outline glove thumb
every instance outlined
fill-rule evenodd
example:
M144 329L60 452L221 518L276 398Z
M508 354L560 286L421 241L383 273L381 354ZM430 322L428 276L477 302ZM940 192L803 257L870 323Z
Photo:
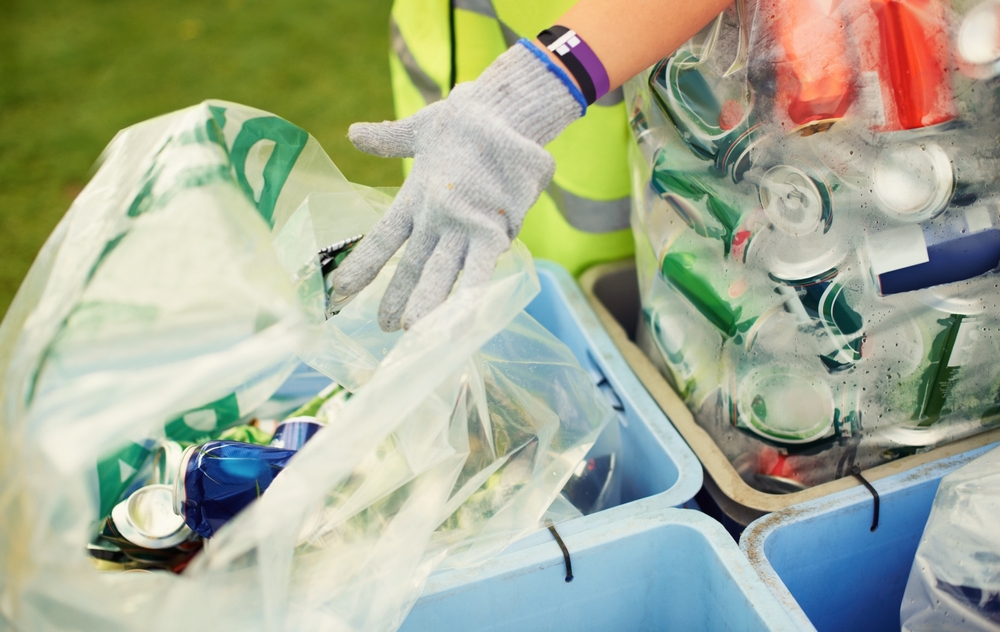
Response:
M398 121L387 121L380 123L353 123L348 130L348 137L357 149L369 154L387 158L400 158L413 157L414 153L415 137L414 131L415 125L412 117Z

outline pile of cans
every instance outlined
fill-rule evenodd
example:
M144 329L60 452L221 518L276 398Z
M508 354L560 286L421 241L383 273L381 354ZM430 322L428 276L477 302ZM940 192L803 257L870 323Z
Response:
M146 473L138 479L100 524L98 533L87 549L102 570L160 569L181 572L203 545L204 539L210 538L225 524L259 497L285 468L298 451L343 407L351 393L334 383L282 421L253 419L249 423L232 427L222 432L220 438L187 445L168 439L158 441Z
M766 492L789 492L844 476L856 465L865 468L984 430L1000 422L1000 276L1000 121L996 120L1000 66L1000 0L977 0L949 6L941 0L739 0L701 33L627 86L635 144L632 157L634 212L643 313L639 340L748 483Z
M319 430L332 423L352 394L334 382L281 421L258 416L194 442L160 438L150 456L100 524L87 550L101 571L157 570L182 572L210 537L262 495L300 450ZM562 497L583 515L620 503L621 479L617 465L622 447L616 422L605 430L585 458L579 462L562 491ZM503 472L495 472L470 499L469 505L476 508L477 496L488 497L495 491ZM461 507L442 525L445 529L463 527ZM614 399L613 391L601 390Z

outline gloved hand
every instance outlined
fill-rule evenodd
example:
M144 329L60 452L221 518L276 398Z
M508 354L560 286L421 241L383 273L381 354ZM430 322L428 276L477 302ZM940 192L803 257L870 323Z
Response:
M555 161L543 147L585 111L585 103L575 86L542 52L523 40L501 55L476 81L456 86L445 100L432 104L408 118L393 122L353 124L349 131L350 140L361 151L383 157L414 157L413 169L387 213L337 269L332 282L338 296L353 295L368 285L408 237L410 241L380 304L379 323L383 330L392 331L412 324L446 299L463 267L461 286L473 286L490 280L499 255L506 251L522 226L524 215L552 179Z

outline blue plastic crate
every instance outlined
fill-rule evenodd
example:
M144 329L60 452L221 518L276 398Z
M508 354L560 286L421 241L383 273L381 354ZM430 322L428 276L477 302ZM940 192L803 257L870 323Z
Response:
M566 583L563 559L558 547L538 545L499 556L472 579L458 573L444 573L431 577L424 593L403 624L401 632L453 630L480 630L519 632L549 630L581 631L588 630L727 630L731 631L798 630L797 626L759 578L727 532L717 522L698 512L680 509L637 510L633 504L573 521L588 526L562 535L572 555L574 581Z
M858 487L764 516L747 527L739 543L760 576L802 630L850 630L855 631L900 629L899 610L912 563L941 478L999 444L993 444L909 470L871 483L880 496L880 513L877 530L871 532L874 498L866 488Z
M473 576L459 570L434 575L402 629L406 631L452 629L641 629L662 627L664 621L693 622L691 629L710 629L720 616L708 602L713 598L745 602L746 612L758 612L755 600L746 597L748 566L729 537L716 523L695 512L673 512L671 508L689 505L702 484L702 468L695 456L636 378L604 330L573 278L560 265L536 260L542 291L526 310L570 348L586 369L600 372L620 405L622 504L562 524L557 527L571 554L576 580L566 584L562 552L548 531L537 532L512 545ZM732 629L763 629L764 615L754 614ZM694 598L696 584L684 569L696 567L700 590L718 593L714 597Z

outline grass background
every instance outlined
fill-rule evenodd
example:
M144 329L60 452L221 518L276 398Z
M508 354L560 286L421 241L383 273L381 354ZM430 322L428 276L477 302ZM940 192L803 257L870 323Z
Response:
M345 136L350 122L393 119L387 55L390 0L218 0L210 3L187 0L42 0L0 0L0 314L4 314L41 245L87 180L102 149L122 127L211 98L235 101L270 111L306 129L316 137L349 180L373 186L398 186L402 180L400 161L370 157L355 150Z

